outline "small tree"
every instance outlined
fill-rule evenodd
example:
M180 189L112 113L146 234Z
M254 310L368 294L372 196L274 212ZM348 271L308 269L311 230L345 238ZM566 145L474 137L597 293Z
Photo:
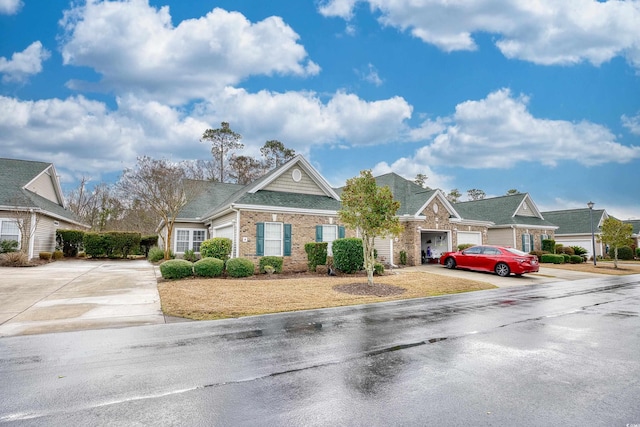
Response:
M212 143L211 151L213 158L217 160L220 168L219 171L220 174L219 179L220 182L224 182L224 161L229 152L229 151L244 148L243 144L239 142L242 136L230 129L228 122L222 122L220 129L206 129L199 141L208 141Z
M175 220L184 206L195 198L199 192L199 187L195 181L186 179L184 170L181 166L164 159L157 160L144 156L139 158L136 167L125 169L121 178L117 185L121 191L138 199L155 212L161 219L167 231L164 249L166 260L170 259L171 243Z
M403 231L396 213L400 206L399 202L395 201L389 187L378 187L370 170L361 171L359 177L348 179L341 196L343 208L338 212L341 221L350 227L360 231L363 242L364 266L367 273L368 284L372 285L375 265L374 238L390 235L398 235Z
M633 242L631 237L633 232L633 225L618 220L610 217L604 220L601 231L601 234L598 239L602 242L608 245L614 254L614 267L618 269L618 249L622 247L631 245Z
M31 239L34 235L36 231L37 225L39 223L40 217L33 208L20 207L20 202L16 200L15 205L12 210L11 216L15 218L15 222L20 234L20 251L26 255L29 255Z

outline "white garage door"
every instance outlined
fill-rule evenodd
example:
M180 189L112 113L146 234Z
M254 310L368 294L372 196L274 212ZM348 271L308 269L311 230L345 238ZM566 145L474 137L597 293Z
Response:
M233 242L234 238L234 230L233 225L223 227L217 228L214 231L214 233L215 237L224 238L228 238L232 240Z
M457 234L457 240L458 245L463 244L469 244L478 245L482 244L482 238L480 232L463 232L459 231Z

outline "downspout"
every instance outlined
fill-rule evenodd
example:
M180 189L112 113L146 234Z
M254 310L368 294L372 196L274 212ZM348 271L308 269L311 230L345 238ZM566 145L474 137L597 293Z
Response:
M36 214L33 209L30 209L29 211L31 215L29 227L30 227L29 248L29 259L35 258L34 257L34 252L35 236L36 218Z
M394 238L390 238L390 260L389 262L391 267L394 268L398 268L398 267L394 262Z
M231 211L232 211L236 213L236 217L234 229L235 254L235 257L238 258L240 257L240 249L239 251L240 245L240 210L236 209L232 206L230 207Z
M512 228L513 233L513 248L517 249L518 247L516 239L516 227L513 225L509 226Z

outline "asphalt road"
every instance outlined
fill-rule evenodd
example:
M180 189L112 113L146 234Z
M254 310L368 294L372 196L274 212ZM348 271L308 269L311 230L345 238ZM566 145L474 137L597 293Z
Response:
M11 425L128 425L385 426L389 425L558 426L626 426L640 423L640 275L496 289L473 293L372 305L207 322L197 322L0 338L0 423Z

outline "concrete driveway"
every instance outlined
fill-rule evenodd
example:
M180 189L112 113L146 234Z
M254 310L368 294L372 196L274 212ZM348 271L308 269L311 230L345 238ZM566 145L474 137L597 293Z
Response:
M32 268L18 268L0 267L0 336L23 335L78 330L107 328L166 323L161 309L154 267L145 260L126 261L122 260L63 260Z

